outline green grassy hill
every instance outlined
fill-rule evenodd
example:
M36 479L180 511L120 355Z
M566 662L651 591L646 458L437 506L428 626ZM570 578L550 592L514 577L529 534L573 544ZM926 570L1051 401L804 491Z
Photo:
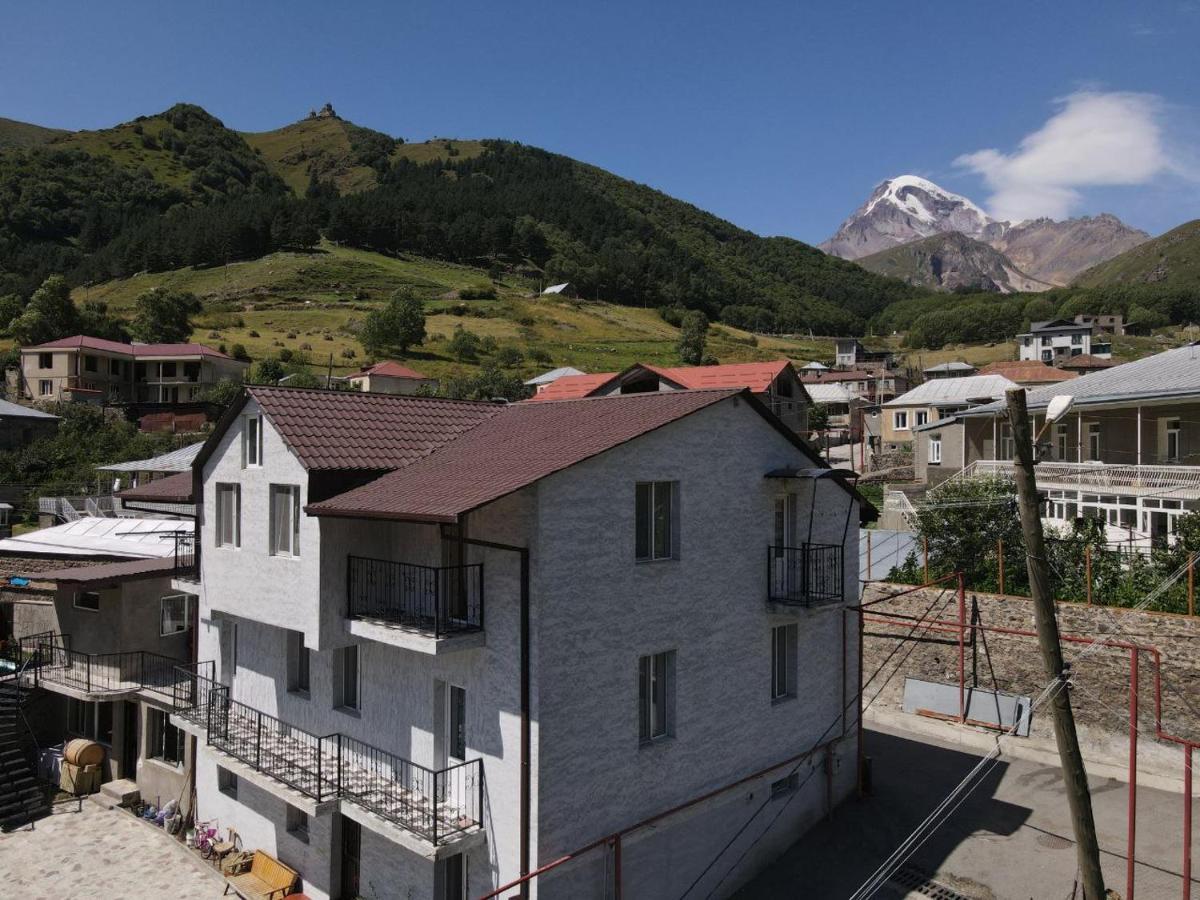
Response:
M1160 284L1170 286L1200 287L1200 218L1182 225L1084 272L1075 281L1075 285L1082 287L1098 287L1120 285Z
M313 370L324 372L332 353L335 375L354 371L364 363L364 352L356 337L357 323L399 287L410 287L425 299L428 338L407 357L408 364L435 378L469 373L480 365L456 362L445 346L457 325L482 337L492 337L499 347L516 347L524 359L511 370L527 378L553 367L571 365L588 372L618 370L638 361L677 365L678 329L662 320L655 310L604 303L542 298L533 283L511 276L494 285L495 299L461 301L457 291L491 284L485 270L415 257L395 257L325 244L313 253L275 253L261 259L217 267L153 273L74 290L75 302L101 300L117 315L131 317L136 296L153 287L163 286L195 292L205 302L191 339L214 346L242 344L254 360L277 356L285 348L309 362ZM708 348L722 362L753 361L788 357L802 364L814 358L832 362L833 341L757 337L730 327L713 326Z
M0 149L15 147L33 147L43 145L70 133L66 130L50 128L0 117Z

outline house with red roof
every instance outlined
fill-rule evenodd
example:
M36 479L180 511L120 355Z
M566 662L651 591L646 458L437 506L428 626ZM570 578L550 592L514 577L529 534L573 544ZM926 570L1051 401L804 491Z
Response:
M637 363L620 372L563 376L540 388L532 400L539 402L660 391L716 389L747 389L753 393L796 433L803 435L807 433L808 413L812 401L792 363L786 359L767 362L741 363L700 366L666 367Z
M358 391L399 395L409 395L416 394L423 388L434 393L438 386L437 380L429 378L418 372L393 360L386 360L371 365L359 372L345 376L345 380L356 387Z
M850 614L858 600L858 524L874 515L844 472L833 470L762 401L769 375L748 386L690 388L680 380L713 375L644 368L642 389L613 395L514 403L249 386L218 423L194 462L194 498L200 505L197 659L215 662L215 675L197 674L194 691L180 691L171 722L194 738L196 808L299 871L309 898L345 897L341 885L399 886L416 897L450 896L448 883L480 896L623 827L657 817L626 854L619 877L646 896L680 897L696 882L695 860L739 836L747 797L785 796L757 853L732 862L725 886L741 884L856 789L859 753L856 696L858 637ZM593 896L604 886L610 858L603 849L583 862L538 875L539 897ZM794 761L813 754L820 783L807 789ZM672 385L652 390L646 372Z
M202 344L191 343L167 344L125 343L83 335L76 335L21 349L21 392L25 398L37 402L76 402L154 404L180 404L198 400L207 388L223 380L242 381L249 364Z

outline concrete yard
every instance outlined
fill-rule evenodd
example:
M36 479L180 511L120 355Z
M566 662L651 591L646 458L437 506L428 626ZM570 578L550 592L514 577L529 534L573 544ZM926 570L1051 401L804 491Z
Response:
M53 816L37 821L35 830L24 829L0 835L0 895L25 900L125 900L129 898L216 898L222 896L224 882L208 864L153 826L137 821L126 811L105 809L86 799L78 813L74 803L57 807Z
M910 859L907 881L890 884L874 896L887 898L932 896L937 894L909 892L915 878L928 877L972 900L1047 898L1066 900L1072 896L1076 857L1060 769L1021 759L1001 758L963 805ZM819 825L737 895L744 898L850 897L975 764L980 756L924 736L874 729L866 731L865 748L872 760L873 796L848 802L826 823ZM1182 897L1182 795L1140 787L1137 802L1136 896L1168 899ZM1127 784L1110 779L1092 777L1091 787L1107 887L1126 897Z

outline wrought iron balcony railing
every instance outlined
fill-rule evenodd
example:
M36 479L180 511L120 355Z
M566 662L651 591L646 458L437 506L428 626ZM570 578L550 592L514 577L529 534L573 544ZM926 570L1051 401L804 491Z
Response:
M319 802L335 799L353 803L437 845L479 826L482 819L483 762L478 759L434 770L340 733L320 736L230 698L229 688L195 672L180 668L175 679L174 714L203 728L207 744L235 758L251 768Z
M484 623L483 564L442 567L431 567L392 561L350 556L348 560L347 584L348 614L351 618L369 619L431 633L436 637L482 630Z
M844 598L843 549L841 545L805 543L798 547L769 546L767 558L768 584L768 601L808 606L839 602Z

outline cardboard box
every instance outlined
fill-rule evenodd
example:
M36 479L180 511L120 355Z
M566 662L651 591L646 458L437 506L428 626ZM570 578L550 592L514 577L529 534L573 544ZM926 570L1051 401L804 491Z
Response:
M100 789L100 765L79 766L65 761L61 763L60 790L76 796L95 793Z

